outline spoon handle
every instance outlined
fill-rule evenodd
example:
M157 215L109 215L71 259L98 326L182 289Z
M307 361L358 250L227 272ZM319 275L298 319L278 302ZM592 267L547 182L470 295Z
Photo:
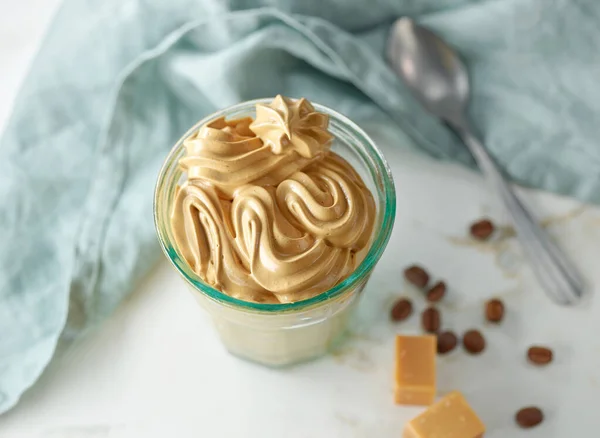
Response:
M583 279L561 250L541 227L516 195L481 142L465 124L461 124L454 127L459 135L470 150L483 173L503 200L506 207L511 216L520 242L540 283L549 297L559 304L564 305L571 305L577 303L582 296L585 286Z

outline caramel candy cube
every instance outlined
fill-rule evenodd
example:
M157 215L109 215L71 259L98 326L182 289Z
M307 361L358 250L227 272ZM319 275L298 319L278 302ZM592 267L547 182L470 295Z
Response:
M407 336L397 335L396 340L395 398L395 403L409 405L429 405L433 403L436 392L436 367L435 369L437 343L435 335L413 336Z
M454 391L446 396L430 407L424 412L409 422L405 427L402 438L483 438L485 431L485 426L468 404L460 392Z

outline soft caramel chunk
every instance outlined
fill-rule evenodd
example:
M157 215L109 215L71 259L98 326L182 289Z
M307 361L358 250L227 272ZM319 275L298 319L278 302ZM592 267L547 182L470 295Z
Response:
M432 335L416 336L404 336L398 335L396 339L395 400L396 404L418 405L430 405L434 401L436 390L436 371L435 367L436 355L436 336Z
M423 413L409 422L404 429L403 438L482 438L485 431L485 426L468 404L460 392L455 391L449 394L430 407Z

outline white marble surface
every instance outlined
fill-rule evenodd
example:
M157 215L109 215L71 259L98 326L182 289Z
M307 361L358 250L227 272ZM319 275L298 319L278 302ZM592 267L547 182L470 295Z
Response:
M506 224L500 208L490 197L479 176L456 166L434 162L396 148L397 139L379 139L396 177L399 214L390 244L369 285L348 342L334 355L300 367L276 371L236 360L224 351L212 331L210 323L165 261L161 264L103 326L75 344L61 350L45 374L14 410L0 417L0 438L124 438L151 437L372 438L399 437L404 423L422 409L393 406L392 399L393 336L398 332L418 332L418 316L413 316L407 323L395 326L388 322L388 307L395 297L409 295L419 310L425 306L421 297L402 282L402 267L417 261L450 285L448 300L441 305L444 326L460 332L472 327L481 327L488 340L488 348L480 357L471 357L459 350L439 360L439 392L461 389L488 425L490 438L518 437L555 438L598 435L600 417L596 414L600 392L600 304L591 298L578 308L562 309L546 300L523 260L513 237L488 244L474 244L466 238L466 224L484 213ZM0 85L0 124L5 122L20 82L59 0L0 0L0 53L3 63ZM547 194L528 192L523 195L582 270L592 285L600 285L597 261L600 254L600 210ZM514 411L525 405L540 405L548 419L537 429L522 432L513 424ZM504 299L508 307L507 321L497 328L483 323L482 302L493 295ZM536 342L554 347L557 361L544 369L532 368L524 359L526 348Z

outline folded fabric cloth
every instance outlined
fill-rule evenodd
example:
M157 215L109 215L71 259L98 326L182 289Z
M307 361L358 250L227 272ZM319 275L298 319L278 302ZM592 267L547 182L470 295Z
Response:
M212 111L247 99L283 94L294 97L302 96L334 108L358 121L375 120L397 132L408 134L418 148L434 156L458 160L473 165L469 155L444 126L429 116L416 104L383 60L383 47L391 22L400 15L409 15L441 34L463 54L475 81L472 116L494 156L515 181L594 202L600 202L600 172L599 129L593 118L600 108L599 59L596 49L600 42L600 3L596 0L508 0L504 1L432 0L296 0L202 0L67 0L57 15L21 91L0 146L0 413L10 408L43 371L61 337L72 338L105 318L160 256L153 226L152 195L159 166L173 143L191 124Z

